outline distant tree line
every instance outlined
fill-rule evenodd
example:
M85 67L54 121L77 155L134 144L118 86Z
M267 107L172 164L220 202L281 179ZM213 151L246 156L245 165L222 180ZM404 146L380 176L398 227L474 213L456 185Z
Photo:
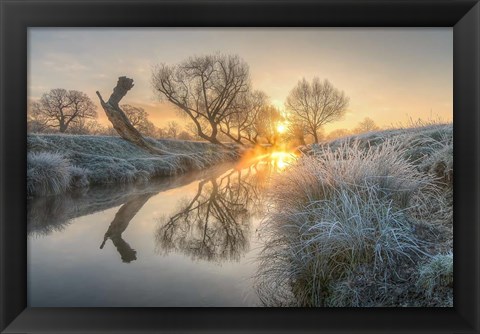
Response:
M64 89L53 89L46 94L45 92L39 100L31 103L27 118L27 126L28 132L35 133L63 133L83 135L101 135L118 136L116 130L111 126L104 126L97 121L97 108L90 98L83 92L72 90L68 91ZM171 121L164 127L156 127L148 118L148 114L143 108L134 106L127 104L120 106L133 126L143 134L150 137L189 140L194 138L186 129L182 129L180 125L175 121Z
M381 130L381 129L370 117L365 117L362 121L358 123L356 127L350 130L346 129L338 129L331 131L328 135L324 136L324 140L331 140L343 137L349 136L356 135L369 132Z
M217 144L228 141L243 145L263 143L274 145L280 139L300 145L357 133L372 131L378 129L373 120L366 118L353 130L339 129L325 135L324 126L329 123L340 120L344 115L349 105L349 98L329 81L314 77L312 81L302 79L292 88L285 101L285 108L283 112L271 103L267 94L252 87L248 64L237 55L213 54L215 55L194 56L173 65L161 64L152 72L152 85L160 100L172 104L183 118L184 128L174 121L169 122L165 127L158 127L149 120L147 112L141 107L125 104L120 106L130 122L141 134L155 138L167 138L187 140L204 140ZM117 135L113 127L100 125L97 120L97 107L85 93L76 90L52 89L30 105L28 116L28 131L33 132L53 132L77 134Z

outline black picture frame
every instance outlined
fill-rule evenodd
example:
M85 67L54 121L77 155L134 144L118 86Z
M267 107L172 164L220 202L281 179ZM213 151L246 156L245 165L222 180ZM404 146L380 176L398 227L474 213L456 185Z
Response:
M480 39L480 4L473 0L424 0L292 1L214 1L210 0L188 1L47 1L0 0L1 43L0 138L1 147L0 192L1 237L0 308L0 332L5 333L26 333L173 332L270 332L274 333L293 332L352 333L357 332L428 333L480 333L479 312L479 259L479 171ZM27 48L27 27L59 27L91 26L96 27L199 26L222 27L238 26L273 27L287 26L358 27L362 26L427 27L453 27L454 43L454 254L454 308L383 308L343 309L212 308L27 308L26 170Z

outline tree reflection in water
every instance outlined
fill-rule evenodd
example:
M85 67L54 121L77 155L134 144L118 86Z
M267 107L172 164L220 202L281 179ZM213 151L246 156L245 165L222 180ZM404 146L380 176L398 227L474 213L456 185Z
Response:
M150 198L162 191L179 188L200 179L194 198L182 200L174 215L159 219L160 225L156 232L156 241L157 249L165 254L172 252L180 252L189 256L193 259L198 259L218 262L223 261L238 261L249 249L251 229L251 218L255 216L259 218L264 214L265 191L268 186L271 175L285 167L283 155L265 154L261 158L257 157L251 162L239 164L237 169L232 169L228 166L219 166L210 170L187 174L176 177L152 180L146 187L133 185L113 186L90 189L84 193L70 193L58 196L36 198L28 201L28 233L31 237L48 235L54 231L62 231L73 219L121 205L105 234L100 249L104 248L110 238L120 255L123 262L128 263L137 259L136 251L122 238L122 234L126 229L133 218Z
M145 194L139 195L122 205L116 214L107 231L104 236L104 239L99 249L103 249L107 240L110 239L113 243L120 255L123 262L128 263L136 259L136 251L130 247L130 245L122 238L122 234L126 229L133 218L143 206L155 193L149 193Z
M156 238L158 250L166 254L172 252L180 252L194 259L198 259L217 262L224 261L239 261L242 255L248 251L250 238L251 220L252 216L259 213L262 207L263 191L267 178L265 168L259 168L260 163L241 170L233 169L222 175L209 177L199 182L196 195L191 199L183 201L173 216L160 218Z
M74 191L55 196L40 197L27 200L27 229L28 235L32 237L40 236L45 236L55 231L62 231L70 224L73 219L96 213L122 205L136 198L142 194L151 193L152 196L160 192L184 186L199 179L203 179L206 171L198 171L176 176L163 178L153 179L146 184L124 184L95 187L78 191Z

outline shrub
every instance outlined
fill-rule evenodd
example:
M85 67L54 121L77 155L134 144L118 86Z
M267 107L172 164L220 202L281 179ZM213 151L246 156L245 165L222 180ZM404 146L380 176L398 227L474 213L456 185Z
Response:
M35 153L29 152L27 156L27 196L39 196L57 194L66 191L70 184L71 177L69 161L65 159L60 155L55 153L43 152Z

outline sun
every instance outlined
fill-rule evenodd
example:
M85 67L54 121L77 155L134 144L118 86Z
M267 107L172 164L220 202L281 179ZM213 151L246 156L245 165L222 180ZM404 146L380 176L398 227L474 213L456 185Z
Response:
M277 129L278 133L284 133L286 130L286 128L284 124L281 123L277 125Z

